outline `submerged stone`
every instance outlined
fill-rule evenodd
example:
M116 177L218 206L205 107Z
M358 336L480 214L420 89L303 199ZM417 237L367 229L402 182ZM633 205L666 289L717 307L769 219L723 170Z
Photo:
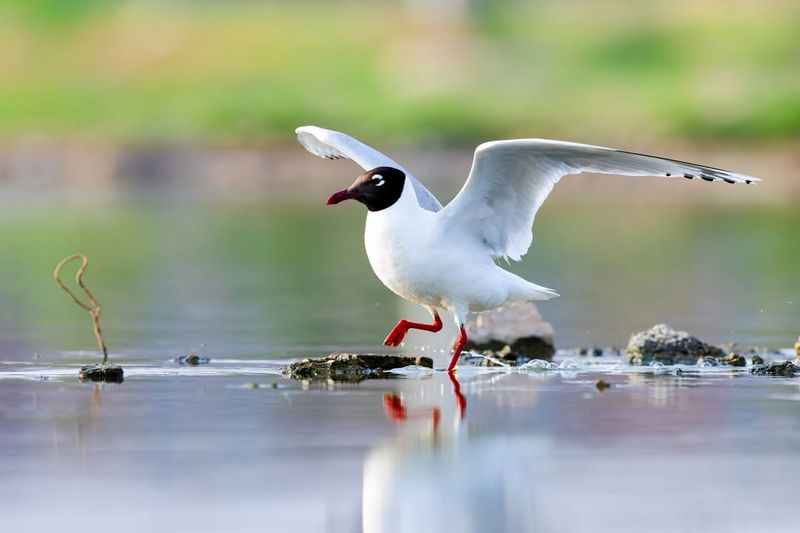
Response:
M469 350L498 352L508 346L510 352L527 359L552 359L555 352L554 341L554 331L551 325L543 320L537 308L532 302L510 304L498 309L481 313L467 323L465 327L468 339L465 349Z
M713 367L720 366L721 362L715 357L709 356L699 357L696 363L698 367L699 366L708 367Z
M208 364L210 361L210 359L205 357L200 357L194 354L187 354L189 355L177 357L175 360L176 363L189 366L195 366L203 364Z
M695 364L698 360L706 357L725 358L725 353L722 349L704 342L684 331L678 331L665 324L658 324L646 331L640 332L631 336L626 351L628 355L628 362L635 365L648 364L655 362L671 365L676 364Z
M765 375L787 377L792 377L799 373L800 373L800 366L790 361L786 361L778 363L772 363L764 365L755 366L751 369L751 373L755 375Z
M478 350L472 350L468 353L464 354L459 361L461 364L471 366L492 367L509 366L514 367L522 365L533 358L513 352L508 344L497 350L486 349Z
M120 383L124 381L124 373L122 368L113 364L93 364L82 367L79 372L79 379L83 381L103 382Z
M700 357L697 362L698 366L712 367L725 365L730 366L743 367L747 364L744 357L735 353L730 353L722 358L714 357L710 356Z
M602 392L612 386L611 384L601 379L595 383L595 388L600 392Z
M587 356L601 357L605 354L603 348L594 346L595 347L580 347L577 354L583 357Z
M283 368L282 372L290 378L295 379L331 379L335 381L360 381L364 379L383 377L383 372L394 369L414 365L433 368L432 358L425 357L367 354L351 354L341 353L313 359L307 359L293 363Z

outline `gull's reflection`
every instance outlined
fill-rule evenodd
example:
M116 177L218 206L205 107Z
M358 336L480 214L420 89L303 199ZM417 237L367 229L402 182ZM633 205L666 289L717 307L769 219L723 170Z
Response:
M429 380L410 380L406 386L406 401L399 393L388 394L383 398L386 416L403 423L395 439L368 452L364 463L362 520L364 533L468 531L476 532L529 531L533 523L533 504L532 477L524 465L531 464L536 446L526 439L487 435L473 438L469 434L469 420L465 419L467 400L458 379L453 374L437 373ZM480 385L496 386L503 376L477 375L463 381L468 393Z
M412 419L426 418L430 417L432 422L432 426L434 433L438 430L439 423L441 416L441 411L438 406L428 407L421 407L411 412L406 408L401 396L393 392L384 395L384 407L387 417L393 420L400 422ZM457 410L457 416L459 421L463 420L466 410L466 399L461 392L460 385L456 376L452 373L447 373L452 386L452 390Z
M453 372L448 372L447 375L451 382L453 389L453 395L454 395L458 411L459 420L463 420L466 412L466 400L460 389L460 384L457 379Z

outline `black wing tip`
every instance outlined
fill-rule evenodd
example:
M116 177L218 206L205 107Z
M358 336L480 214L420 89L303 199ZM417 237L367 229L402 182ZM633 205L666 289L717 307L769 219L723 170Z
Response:
M646 154L620 149L613 149L613 151L617 152L646 157L653 157L684 165L695 166L700 166L707 171L717 174L728 173L729 171L722 169L688 162L675 159ZM716 178L705 175L700 175L701 178L706 181L714 181L717 179L721 179L726 182L733 184L743 182L719 176ZM755 183L760 180L748 179L743 179L744 183L749 185ZM688 173L683 176L688 179L692 179L696 176ZM666 177L672 177L674 174L670 172L666 172Z
M749 185L753 183L758 180L748 179L743 179L737 180L729 177L723 176L711 176L704 174L698 175L702 180L710 182L721 180L729 184L734 184L743 182ZM684 173L683 177L690 180L696 177L694 174ZM666 173L666 177L671 177L673 173Z

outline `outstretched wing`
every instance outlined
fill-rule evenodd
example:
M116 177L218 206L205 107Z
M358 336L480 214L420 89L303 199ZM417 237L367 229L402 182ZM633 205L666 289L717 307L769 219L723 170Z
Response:
M367 171L382 166L388 166L402 170L413 186L419 205L424 209L435 212L442 209L441 204L425 186L404 168L380 152L343 133L314 126L304 126L296 129L298 141L310 152L319 157L331 159L351 159Z
M470 174L462 190L439 214L443 230L458 233L484 247L491 256L518 261L526 253L532 242L532 225L537 211L560 178L565 175L585 172L641 176L648 175L750 184L760 179L701 165L590 145L540 139L519 139L484 143L476 149Z

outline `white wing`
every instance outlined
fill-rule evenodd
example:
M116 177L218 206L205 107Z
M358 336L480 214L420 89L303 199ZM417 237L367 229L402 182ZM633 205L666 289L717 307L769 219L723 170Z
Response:
M314 126L305 126L295 129L298 141L310 152L319 157L331 159L351 159L367 171L382 166L388 166L402 170L413 186L420 206L424 209L435 212L442 209L441 204L425 186L411 174L401 166L380 152L343 133Z
M730 183L754 183L760 179L701 165L590 145L539 139L522 139L483 143L476 149L471 172L462 190L440 213L442 228L448 232L461 232L463 236L485 247L491 256L519 261L531 245L534 216L554 186L563 175L587 172L628 175L646 175L702 179L708 181L720 180Z

